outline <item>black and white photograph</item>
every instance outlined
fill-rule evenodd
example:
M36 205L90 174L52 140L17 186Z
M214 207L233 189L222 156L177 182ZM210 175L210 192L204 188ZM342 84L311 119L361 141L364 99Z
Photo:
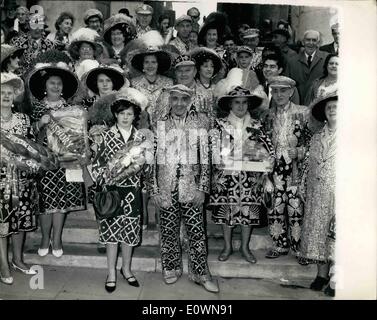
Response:
M1 14L0 291L0 300L139 300L138 315L174 317L196 315L232 315L232 300L376 300L376 294L376 20L376 2L370 1L84 1L1 0ZM163 302L204 300L203 305L187 305L179 310Z

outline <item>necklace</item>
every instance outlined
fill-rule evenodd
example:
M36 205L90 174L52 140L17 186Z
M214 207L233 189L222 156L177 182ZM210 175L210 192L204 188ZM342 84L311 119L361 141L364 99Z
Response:
M200 78L199 77L199 81L204 88L209 89L211 86L211 79L209 82L208 86L207 86L202 82Z
M324 86L327 87L336 83L337 81L337 79L330 79L326 78L325 80L324 78Z
M155 84L158 78L157 76L154 81L150 81L147 77L145 77L149 84Z

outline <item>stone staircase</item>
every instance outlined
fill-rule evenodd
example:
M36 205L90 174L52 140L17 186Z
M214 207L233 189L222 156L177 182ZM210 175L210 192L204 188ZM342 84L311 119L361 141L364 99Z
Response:
M208 260L211 273L215 276L228 277L282 279L291 280L315 278L315 266L300 266L294 257L289 255L272 260L264 258L266 251L272 244L266 227L254 228L250 241L250 248L258 260L257 264L250 264L243 259L238 251L241 237L239 228L235 228L233 232L233 244L234 252L226 262L219 262L217 258L223 247L223 243L221 227L211 222L210 213L207 213L207 230L209 254ZM55 258L51 253L45 257L39 257L37 253L41 237L40 230L28 234L25 249L25 262L32 264L48 265L52 266L106 268L106 254L97 252L98 234L97 224L92 207L85 211L70 213L67 218L63 232L63 243L64 255L60 258ZM154 217L154 208L150 206L149 210L151 214L148 228L143 231L141 244L135 248L132 263L133 270L152 272L161 272L161 262L159 248L159 234ZM184 272L187 272L187 257L184 253ZM121 264L121 259L118 259L118 269Z

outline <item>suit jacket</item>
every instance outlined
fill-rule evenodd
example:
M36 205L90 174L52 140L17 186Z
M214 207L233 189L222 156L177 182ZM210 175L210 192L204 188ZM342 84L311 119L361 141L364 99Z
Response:
M338 54L338 51L337 53L334 46L334 42L331 43L320 47L319 50L333 54Z
M323 74L323 67L325 59L328 54L329 53L317 50L315 54L310 67L308 66L306 57L304 51L302 51L295 57L289 60L286 68L285 75L295 80L296 82L296 86L299 92L300 98L300 103L303 104L308 91L312 84L314 80L322 76Z
M185 121L180 128L177 127L175 121L169 113L165 118L160 121L159 125L164 124L164 127L159 127L154 130L157 134L155 146L155 162L152 166L152 170L147 175L147 188L151 195L161 195L164 203L163 207L170 207L172 204L172 193L177 187L179 203L190 203L197 190L209 193L209 169L208 152L204 146L207 141L203 141L199 131L197 138L193 134L193 130L209 130L209 121L207 116L197 112L193 106L188 112Z

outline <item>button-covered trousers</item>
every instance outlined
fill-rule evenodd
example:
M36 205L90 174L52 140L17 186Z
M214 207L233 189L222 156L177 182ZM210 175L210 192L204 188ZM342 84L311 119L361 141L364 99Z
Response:
M292 163L286 164L284 160L281 160L275 167L275 180L274 204L272 210L268 210L269 231L274 243L274 249L280 252L288 252L290 247L295 252L297 252L299 248L302 224L304 211L302 202L298 195L298 187L291 184L292 180Z
M172 195L172 206L168 208L161 208L160 213L160 235L161 239L160 243L163 274L167 274L173 271L177 274L181 274L183 269L182 258L182 251L180 243L180 231L181 219L183 219L187 234L189 243L188 258L188 274L190 279L194 281L203 281L212 279L208 268L207 257L206 238L204 226L204 221L202 208L193 208L192 203L178 203L178 190L175 190Z

